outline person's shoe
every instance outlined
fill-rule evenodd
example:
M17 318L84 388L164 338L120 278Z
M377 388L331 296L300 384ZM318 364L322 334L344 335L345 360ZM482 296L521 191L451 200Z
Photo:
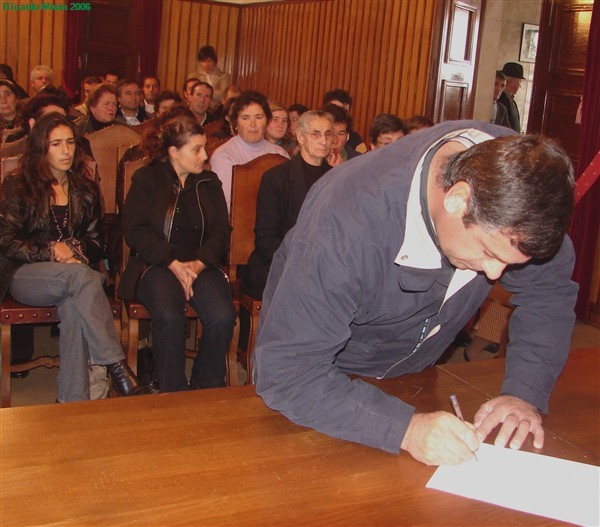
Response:
M107 371L111 379L112 386L117 393L122 396L140 395L147 393L146 389L144 387L139 381L135 375L128 366L125 360L122 360L118 362L106 365Z

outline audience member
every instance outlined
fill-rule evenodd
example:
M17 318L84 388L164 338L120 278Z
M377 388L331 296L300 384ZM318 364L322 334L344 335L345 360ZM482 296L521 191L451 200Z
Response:
M14 77L12 69L9 65L5 64L0 64L0 79L5 79L11 81L15 85L16 89L16 94L18 99L25 99L29 97L27 91L22 88L16 81Z
M515 95L518 91L524 78L524 70L521 64L512 62L508 62L504 66L502 70L506 77L506 85L503 92L497 101L506 108L510 127L517 132L521 134L521 124L519 111L515 99Z
M352 121L350 116L344 108L334 104L330 104L325 106L324 110L332 115L334 123L333 132L333 140L330 153L327 159L327 163L331 166L336 166L348 160L360 156L359 152L355 150L347 143L352 125Z
M244 164L264 154L273 153L289 158L289 156L285 150L278 146L268 142L265 138L266 129L268 121L271 117L271 112L266 97L261 93L254 91L245 91L233 103L230 120L234 130L237 134L215 151L211 158L211 168L218 176L222 183L228 210L230 210L232 171L234 165Z
M434 127L434 122L430 119L421 115L414 115L407 119L403 120L405 126L409 134L416 132L425 128Z
M494 90L493 93L493 98L492 113L490 121L493 124L497 124L501 126L511 127L508 118L507 110L503 104L497 102L506 87L506 76L501 70L496 71Z
M574 260L573 246L566 234L573 207L573 170L566 152L548 138L515 135L510 129L477 121L449 121L411 136L330 171L307 197L294 229L289 232L274 257L263 298L259 333L254 355L256 390L268 405L296 423L344 439L396 453L402 449L426 464L455 464L471 459L481 443L498 424L502 424L494 444L519 449L531 433L534 448L543 448L544 432L540 412L547 412L549 396L569 353L577 285L570 281ZM414 407L353 376L388 378L420 371L434 363L478 308L498 278L513 294L511 301L517 308L510 318L510 338L504 383L497 396L485 402L476 413L471 426L447 411L416 413Z
M232 337L236 315L232 300L232 291L225 274L220 267L228 251L230 230L226 206L221 184L216 174L202 169L206 160L206 137L200 124L193 118L180 117L169 121L162 127L162 146L159 159L134 174L124 211L125 238L132 252L119 286L119 296L124 299L137 298L151 312L153 344L159 388L162 393L189 389L185 369L185 302L189 302L199 316L203 328L197 357L194 362L189 386L193 389L224 386L226 353Z
M298 122L297 136L301 151L289 160L265 172L260 185L256 210L255 237L255 248L250 257L245 270L241 274L241 289L257 299L261 299L273 257L287 233L295 224L306 195L313 185L331 168L325 160L329 154L333 139L333 119L331 115L321 110L304 112Z
M148 117L143 106L140 106L142 99L142 92L138 83L132 80L124 79L117 84L117 93L118 107L116 121L129 126L136 126L148 119Z
M117 113L117 89L111 84L103 83L94 88L86 101L86 105L89 111L88 116L76 121L77 132L81 135L100 130L114 124Z
M206 82L200 81L192 86L191 91L189 107L197 121L202 126L216 119L208 113L208 111L213 95L213 89L211 85Z
M371 125L369 133L370 137L370 148L373 150L380 148L398 140L408 134L408 130L400 118L392 114L382 113L375 117Z
M224 92L227 87L231 85L231 77L228 73L224 72L217 67L218 59L216 51L214 47L208 45L202 47L198 52L198 67L197 71L188 73L188 78L192 77L196 77L201 81L208 83L214 90L210 108L209 109L212 114L220 115L219 107L223 102Z
M189 106L191 98L191 91L194 85L202 81L196 77L191 77L186 79L183 86L183 97L186 102Z
M285 107L281 103L275 102L270 102L269 105L272 116L267 125L265 137L269 142L280 146L290 153L288 141L286 136L289 122L288 113Z
M31 87L33 91L33 96L48 86L52 86L54 81L54 74L51 68L45 65L38 65L32 69L30 77L31 83Z
M232 107L238 97L230 97L224 104L220 119L219 118L220 126L217 130L212 132L209 137L215 137L218 139L224 139L233 137L235 135L230 121L231 117Z
M323 101L323 107L333 104L342 107L350 116L350 109L352 105L352 98L349 93L345 90L337 88L324 94ZM349 135L348 144L350 148L359 152L360 153L365 153L367 149L361 136L356 132L349 128Z
M155 103L156 117L160 118L165 115L170 108L175 104L182 103L182 99L178 93L174 91L161 91L156 98Z
M111 378L113 388L121 395L134 395L144 391L128 367L114 326L112 313L102 286L102 275L87 265L98 263L103 253L100 195L97 185L89 179L81 151L76 147L74 127L66 117L56 113L50 113L40 118L29 135L21 166L17 173L4 179L0 196L0 257L2 261L2 298L8 290L17 301L34 305L57 305L61 323L59 346L61 365L57 379L59 403L89 399L88 363L106 366Z
M104 77L104 83L112 85L116 87L118 84L121 78L121 74L115 70L111 70L107 71Z
M294 103L287 108L289 117L289 124L286 136L288 142L288 146L287 150L290 155L296 154L301 150L297 142L297 123L301 115L309 110L306 106L298 103Z
M72 117L76 118L80 118L85 116L89 113L85 102L93 89L96 85L102 84L102 80L98 77L93 76L89 76L84 78L82 82L81 100L80 104L74 107L70 113Z
M156 99L161 91L160 80L154 74L143 78L142 82L143 98L143 103L146 114L149 119L156 117Z
M20 119L21 108L17 94L18 92L16 85L9 80L5 79L0 79L0 131L15 129L19 128L21 124L21 117Z
M238 97L242 92L240 88L238 86L234 85L230 85L224 90L223 95L222 104L225 105L228 100L232 98Z

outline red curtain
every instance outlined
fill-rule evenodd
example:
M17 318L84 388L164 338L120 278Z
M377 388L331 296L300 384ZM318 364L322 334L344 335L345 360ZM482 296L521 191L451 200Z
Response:
M79 101L81 85L80 84L80 71L81 67L79 53L79 46L80 36L85 24L85 12L68 10L67 14L65 42L65 49L64 62L62 74L62 80L63 86L69 97L74 102Z
M600 181L596 181L576 207L570 229L570 235L574 243L577 259L574 270L573 279L580 284L580 288L576 308L577 318L588 321L589 316L591 285L594 263L596 245L600 226ZM589 36L583 96L582 119L580 134L579 159L579 165L575 175L580 176L600 149L600 80L600 1L594 3Z
M144 2L142 14L142 38L140 44L140 71L141 75L140 82L145 75L156 75L157 70L161 30L162 10L162 1L160 2Z

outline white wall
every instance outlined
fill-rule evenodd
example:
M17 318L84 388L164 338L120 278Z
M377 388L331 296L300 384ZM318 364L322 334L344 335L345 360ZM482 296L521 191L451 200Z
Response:
M501 70L505 62L519 62L520 48L523 23L538 24L541 14L542 0L487 0L484 11L480 29L480 53L475 92L474 118L489 121L492 101L492 96L496 70ZM534 63L523 63L525 79L519 91L515 97L521 117L522 131L527 129L528 114L531 95L534 67Z

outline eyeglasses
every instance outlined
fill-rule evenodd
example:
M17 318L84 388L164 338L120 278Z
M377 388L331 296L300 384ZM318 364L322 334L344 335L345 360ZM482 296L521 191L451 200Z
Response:
M316 140L320 139L324 136L326 139L330 139L333 137L333 133L329 130L325 132L324 133L318 130L314 130L312 131L308 131L304 132L306 133Z

